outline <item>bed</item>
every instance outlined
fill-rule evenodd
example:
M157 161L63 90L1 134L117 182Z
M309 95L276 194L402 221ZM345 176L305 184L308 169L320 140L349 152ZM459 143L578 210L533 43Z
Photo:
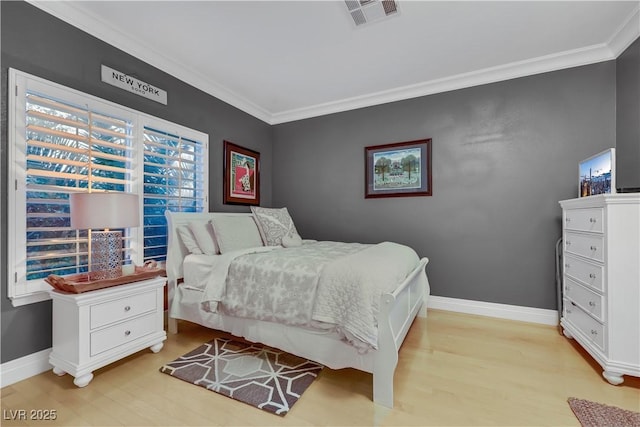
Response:
M375 303L375 334L373 346L354 345L355 339L341 328L327 328L298 324L279 323L267 317L241 317L220 309L211 309L211 304L217 308L216 297L202 283L225 282L211 272L221 270L251 257L264 257L269 252L281 257L293 251L317 250L327 245L323 242L301 241L296 232L273 242L273 228L259 227L261 245L277 247L252 250L235 250L234 239L223 235L221 225L219 235L214 234L213 227L230 222L260 223L259 213L283 213L280 209L252 208L253 213L177 213L166 211L168 230L168 245L166 265L169 308L169 333L177 333L178 319L189 321L214 329L224 331L251 341L268 345L317 362L332 369L353 368L373 374L373 401L388 408L393 408L393 378L398 359L398 351L415 317L426 316L426 300L429 294L429 285L425 270L428 258L417 259L403 276L395 283L387 284L386 289ZM377 251L380 256L387 256L383 245L371 245L346 259L364 259L362 254ZM209 240L208 232L215 236L213 247L206 248ZM191 230L190 237L200 240L193 243L185 233L186 228ZM195 243L201 243L202 253L192 247ZM228 235L244 234L244 227ZM215 269L209 266L212 260L217 263ZM226 239L224 254L220 245ZM222 254L229 257L224 265ZM276 221L276 228L283 226Z

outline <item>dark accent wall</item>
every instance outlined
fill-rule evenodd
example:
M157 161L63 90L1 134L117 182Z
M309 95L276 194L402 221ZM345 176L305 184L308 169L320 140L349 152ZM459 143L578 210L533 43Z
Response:
M616 100L617 108L616 117L617 121L616 148L616 186L624 191L640 192L640 37L626 49L616 60L617 95Z
M0 164L2 188L2 201L0 230L2 241L0 261L1 332L2 363L51 347L51 301L14 308L7 297L7 176L7 122L8 68L14 68L81 91L209 134L210 159L209 210L246 211L247 207L227 206L222 203L223 140L228 140L261 153L261 199L265 206L271 205L272 189L271 177L272 163L272 131L271 126L169 75L58 19L25 2L3 1L1 5L1 73L2 79ZM101 63L128 74L134 74L140 79L168 92L168 105L163 105L101 82Z
M208 133L210 137L210 210L246 211L245 207L222 205L222 141L226 139L261 152L261 194L263 206L288 206L302 237L376 243L385 239L407 244L431 260L427 268L433 295L552 309L556 307L554 249L561 232L559 200L577 196L578 161L613 145L616 140L616 102L619 112L617 119L619 183L638 186L638 118L638 105L631 96L638 93L638 40L617 60L278 125L273 127L23 2L1 1L1 106L0 181L2 193L0 212L1 363L51 347L51 303L46 302L13 308L7 297L7 96L8 67L15 68L111 101ZM364 199L364 146L433 138L433 197ZM100 64L134 75L168 92L167 107L100 82ZM616 100L616 61L618 83Z
M302 237L328 240L357 241L374 243L387 240L406 244L430 259L427 269L432 295L550 309L556 309L555 264L555 244L561 233L561 211L557 201L577 197L578 161L613 145L615 138L615 61L602 63L475 87L289 123L275 126L274 149L275 168L273 172L274 206L287 206ZM414 140L432 137L433 197L364 199L364 146Z

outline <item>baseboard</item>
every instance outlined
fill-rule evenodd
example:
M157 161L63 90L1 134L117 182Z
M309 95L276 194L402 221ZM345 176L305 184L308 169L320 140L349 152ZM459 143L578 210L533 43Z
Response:
M34 376L53 368L48 361L51 349L47 349L4 363L0 364L0 387L4 387Z
M559 321L558 312L555 310L543 309L511 305L485 302L436 296L429 296L427 302L427 308L470 314L513 320L550 325L558 325Z

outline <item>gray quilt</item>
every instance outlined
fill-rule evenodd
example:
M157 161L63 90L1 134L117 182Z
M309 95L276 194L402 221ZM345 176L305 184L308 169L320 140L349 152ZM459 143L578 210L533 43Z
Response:
M240 251L235 254L227 254L228 274L224 275L227 265L221 265L214 277L209 281L203 297L203 306L210 311L219 311L232 316L250 318L281 323L294 326L327 329L333 329L362 351L377 347L377 326L376 321L381 293L393 291L419 263L417 253L407 246L386 242L375 245L323 241L310 243L294 248L282 248L266 251L262 249Z

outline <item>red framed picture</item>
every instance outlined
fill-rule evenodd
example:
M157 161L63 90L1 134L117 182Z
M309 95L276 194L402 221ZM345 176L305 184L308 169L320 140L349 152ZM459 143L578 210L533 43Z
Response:
M260 205L260 187L259 172L260 153L237 145L228 141L224 141L224 203L229 204Z

